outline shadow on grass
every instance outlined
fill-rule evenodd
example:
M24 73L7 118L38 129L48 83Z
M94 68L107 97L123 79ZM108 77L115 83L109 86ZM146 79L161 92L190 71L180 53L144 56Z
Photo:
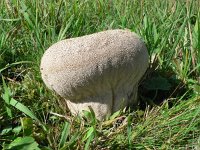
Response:
M165 101L167 100L170 108L175 104L176 104L178 100L183 98L185 99L189 98L189 88L179 79L177 77L172 71L158 70L152 72L148 70L146 74L146 75L145 79L142 80L139 86L138 99L139 97L139 108L143 110L149 105L151 106L160 105Z

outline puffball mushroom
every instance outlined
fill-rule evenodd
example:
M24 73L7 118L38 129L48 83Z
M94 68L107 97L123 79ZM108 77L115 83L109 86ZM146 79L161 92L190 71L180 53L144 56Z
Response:
M47 87L55 92L65 99L68 107L73 115L82 114L82 110L89 110L90 106L93 110L97 119L102 120L107 116L120 109L130 105L135 105L137 102L138 83L148 67L148 54L146 46L136 34L128 30L114 29L116 30L109 30L75 38L72 38L60 41L52 45L44 54L41 61L41 72L42 78Z

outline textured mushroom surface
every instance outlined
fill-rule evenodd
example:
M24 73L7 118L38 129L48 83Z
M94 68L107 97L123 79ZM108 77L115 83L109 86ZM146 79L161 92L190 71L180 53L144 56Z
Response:
M94 110L96 117L100 120L104 119L106 115L109 115L114 112L129 105L133 105L137 103L137 95L138 83L148 67L148 53L145 45L139 37L135 33L125 30L116 29L114 30L109 30L80 37L63 40L52 45L44 54L41 61L41 72L42 78L47 87L53 90L61 96L65 98L70 111L74 114L81 114L83 110L88 110L89 105Z

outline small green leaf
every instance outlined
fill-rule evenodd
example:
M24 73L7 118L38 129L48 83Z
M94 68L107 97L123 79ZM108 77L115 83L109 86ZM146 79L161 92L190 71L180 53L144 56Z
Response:
M87 110L83 110L83 115L87 120L89 124L90 122L90 125L96 125L97 121L97 120L95 116L95 114L91 106L89 106L89 111Z
M21 118L21 122L23 130L25 136L30 136L33 132L33 120L31 118L23 117L25 118Z
M14 128L13 128L12 132L17 135L19 134L22 129L22 126L18 126Z
M83 110L83 114L86 119L92 118L91 117L91 112L86 110Z
M111 116L110 115L110 120L112 120L119 116L121 114L121 110L120 110L116 112Z
M8 133L12 131L12 127L9 127L4 129L0 132L1 137L2 135L6 135Z
M39 146L38 148L38 143L36 143L33 137L19 137L17 138L12 142L8 145L6 149L11 150L40 150Z

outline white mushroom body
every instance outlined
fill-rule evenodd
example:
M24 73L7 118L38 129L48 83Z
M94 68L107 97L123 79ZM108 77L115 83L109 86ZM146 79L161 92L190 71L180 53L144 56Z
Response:
M117 30L110 30L75 38L68 39L60 41L52 45L44 54L41 61L41 72L42 78L47 87L53 90L61 96L65 98L68 106L72 114L81 114L83 110L88 110L90 105L94 111L97 119L101 120L105 118L105 116L109 115L114 112L129 105L133 105L137 103L137 95L138 83L148 67L148 53L145 45L135 33L125 30L115 29Z

